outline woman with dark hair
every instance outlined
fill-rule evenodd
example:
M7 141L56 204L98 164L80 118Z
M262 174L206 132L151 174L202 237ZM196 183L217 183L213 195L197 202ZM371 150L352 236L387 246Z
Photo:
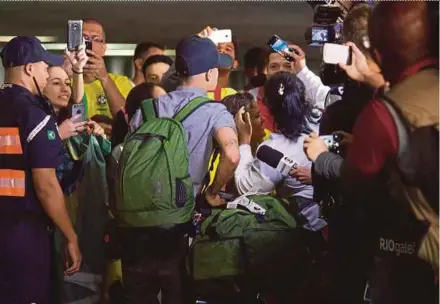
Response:
M252 130L251 140L250 144L253 152L255 153L256 149L262 142L267 132L264 128L264 119L261 115L256 101L252 94L246 92L244 93L239 93L225 97L222 102L226 107L229 112L234 116L243 108L245 112L249 113Z
M265 102L274 120L276 133L272 133L269 139L263 142L260 146L265 145L279 151L294 161L298 166L311 167L311 163L307 158L303 150L303 141L312 132L318 133L321 112L305 100L305 89L303 84L294 74L286 72L279 72L271 77L265 84ZM256 158L252 156L250 145L252 136L252 129L249 115L242 108L236 116L236 122L240 146L240 162L235 172L235 184L239 194L251 193L268 194L276 189L278 196L285 198L291 203L297 206L299 216L303 221L303 227L308 230L317 231L326 226L326 222L319 217L319 207L313 200L313 185L305 184L290 176L282 176L279 171Z

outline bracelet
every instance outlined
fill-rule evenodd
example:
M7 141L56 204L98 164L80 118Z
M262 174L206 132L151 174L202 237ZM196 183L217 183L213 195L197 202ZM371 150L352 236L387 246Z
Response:
M83 74L83 72L78 72L73 69L72 68L72 72L76 74Z

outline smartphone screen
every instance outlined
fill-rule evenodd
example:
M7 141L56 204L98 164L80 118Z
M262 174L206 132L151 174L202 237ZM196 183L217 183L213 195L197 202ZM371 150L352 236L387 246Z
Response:
M328 42L328 28L314 27L312 29L312 41L315 42L323 43Z
M81 20L69 20L68 23L67 43L67 47L69 51L73 51L78 49L82 42L83 36L82 32L83 30L83 21Z
M276 35L274 35L268 42L268 44L273 50L281 55L288 61L293 62L294 58L290 55L290 50L288 45L287 42L286 42Z

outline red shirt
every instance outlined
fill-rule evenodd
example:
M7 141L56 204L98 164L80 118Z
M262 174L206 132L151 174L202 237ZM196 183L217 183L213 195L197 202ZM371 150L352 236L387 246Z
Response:
M397 130L393 120L385 105L379 100L372 100L363 110L356 121L353 131L354 139L347 152L347 159L351 167L355 168L361 172L365 177L372 177L380 172L388 158L396 156L398 148L398 139ZM430 59L426 59L404 71L398 81L415 74L422 69L426 67L431 66L436 63L436 60Z
M264 125L263 123L264 128L270 131L270 132L274 132L274 122L272 117L267 106L264 103L264 91L263 87L259 87L258 89L257 98L257 103L259 108L260 114L264 119Z

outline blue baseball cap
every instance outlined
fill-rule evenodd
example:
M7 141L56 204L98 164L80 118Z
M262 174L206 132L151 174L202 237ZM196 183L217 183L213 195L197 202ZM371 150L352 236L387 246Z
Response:
M0 54L4 68L10 68L20 66L31 63L44 62L51 66L59 66L63 64L64 58L61 56L53 54L44 49L39 39L33 36L17 36L9 41L3 48Z
M207 38L202 38L196 35L194 35L183 39L179 42L176 48L176 56L175 63L176 71L182 76L192 76L208 72L211 69L219 67L219 55L217 47L211 39Z

